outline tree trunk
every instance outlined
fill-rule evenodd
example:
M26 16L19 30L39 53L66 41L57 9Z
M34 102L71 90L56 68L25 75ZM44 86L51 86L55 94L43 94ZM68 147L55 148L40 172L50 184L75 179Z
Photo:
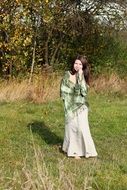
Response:
M29 85L31 83L32 79L34 66L35 62L35 58L36 46L36 37L35 37L33 51L32 62L30 76L29 81Z
M46 40L45 47L45 65L49 66L49 42L51 38L52 34L52 28L48 33L47 42Z
M49 39L48 39L45 44L45 64L48 65L49 65L48 56L48 45Z
M61 41L56 47L53 53L50 63L51 66L54 64L57 52L58 52L60 45L61 47Z

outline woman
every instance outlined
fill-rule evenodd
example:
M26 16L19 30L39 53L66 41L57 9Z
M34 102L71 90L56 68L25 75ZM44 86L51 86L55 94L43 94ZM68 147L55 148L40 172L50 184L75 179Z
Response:
M64 138L63 147L62 148L64 152L66 152L69 157L74 157L79 160L81 156L85 156L86 158L91 157L95 157L98 155L97 154L93 140L90 132L88 120L88 104L86 100L88 86L89 84L89 68L87 58L84 56L77 56L75 60L73 61L71 71L66 71L64 76L61 82L60 93L60 95L64 102L65 118L65 134Z

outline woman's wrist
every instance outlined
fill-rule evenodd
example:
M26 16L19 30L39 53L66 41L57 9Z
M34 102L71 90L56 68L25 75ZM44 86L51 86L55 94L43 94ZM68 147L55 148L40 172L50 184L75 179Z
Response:
M80 81L81 82L83 78L83 73L78 73L78 77Z

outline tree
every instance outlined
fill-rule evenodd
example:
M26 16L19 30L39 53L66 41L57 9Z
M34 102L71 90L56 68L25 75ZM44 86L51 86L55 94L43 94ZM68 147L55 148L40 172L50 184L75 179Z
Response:
M85 53L94 60L98 57L103 57L104 53L110 46L108 42L110 38L113 43L114 32L123 29L126 25L126 1L116 0L118 1L104 0L66 0L31 0L33 1L25 0L13 0L11 1L3 0L1 4L1 27L0 31L1 35L0 44L1 50L0 54L1 58L0 74L5 76L9 75L10 77L25 74L31 72L30 81L32 76L33 71L39 68L43 69L44 65L47 65L53 68L61 64L66 65L70 58L76 53L84 54Z

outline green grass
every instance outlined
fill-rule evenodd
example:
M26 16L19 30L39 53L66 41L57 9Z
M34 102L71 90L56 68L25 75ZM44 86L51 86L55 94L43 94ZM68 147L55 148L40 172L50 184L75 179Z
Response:
M98 159L87 159L83 158L80 160L76 160L72 158L67 158L66 155L61 152L59 147L62 143L64 134L64 115L62 102L59 100L43 104L36 104L23 102L13 103L1 103L0 106L1 109L0 114L0 166L1 170L0 179L0 190L10 189L14 189L18 190L23 189L44 190L55 189L64 190L64 189L85 190L89 189L96 190L127 190L127 99L119 97L93 94L89 94L89 100L90 104L89 119L92 136L96 145L98 155Z

